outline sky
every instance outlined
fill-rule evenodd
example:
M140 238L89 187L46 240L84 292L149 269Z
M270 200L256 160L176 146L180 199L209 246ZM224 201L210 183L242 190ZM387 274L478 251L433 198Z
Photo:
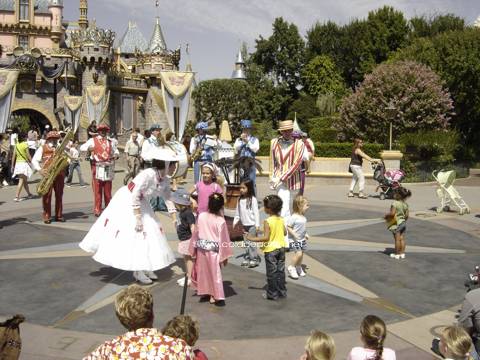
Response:
M275 18L281 16L288 21L296 24L303 37L316 21L322 23L330 20L340 24L344 24L355 18L365 18L369 12L385 5L389 5L403 12L408 19L414 16L452 13L465 19L469 25L480 15L480 0L392 0L388 1L366 0L189 0L158 0L159 6L155 6L155 0L88 0L88 16L90 20L95 19L98 27L113 29L119 39L126 30L129 21L135 21L148 42L152 34L156 16L159 16L168 49L182 48L182 56L181 69L190 60L198 81L216 78L229 78L233 71L236 54L244 41L251 52L255 50L255 41L261 34L265 39L272 34L272 24ZM79 0L64 0L64 20L77 21L79 14ZM189 57L185 52L187 43L189 48Z

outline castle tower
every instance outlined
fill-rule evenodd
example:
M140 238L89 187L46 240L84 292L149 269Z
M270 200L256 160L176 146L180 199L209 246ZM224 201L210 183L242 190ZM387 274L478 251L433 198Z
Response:
M148 49L150 53L156 54L165 52L167 49L166 43L161 29L159 16L156 17L156 22L152 36L149 44L149 48Z
M88 26L88 5L87 0L80 0L80 6L79 8L80 12L80 16L78 22L80 28L82 29L86 29Z
M53 48L58 48L63 32L62 26L63 4L63 0L49 0L48 8L52 16L51 25L51 34L50 36L53 43Z
M239 50L235 64L235 69L232 74L231 79L236 79L245 80L246 78L245 68L245 64L241 50Z

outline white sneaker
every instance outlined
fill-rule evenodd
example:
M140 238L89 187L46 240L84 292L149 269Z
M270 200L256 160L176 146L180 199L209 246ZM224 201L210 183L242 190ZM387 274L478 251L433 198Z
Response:
M157 280L158 278L156 274L152 271L144 271L145 275L152 280Z
M305 277L306 275L306 273L304 271L302 266L297 266L296 269L297 272L300 277Z
M395 258L396 254L394 253L390 253L390 257L393 258Z
M142 284L152 284L152 280L148 277L146 275L143 271L135 271L133 274L134 278L139 282Z
M2 184L4 184L2 185L6 187L10 185L8 183L5 179Z
M290 277L293 279L298 279L298 276L297 271L295 267L290 265L287 269Z
M399 255L401 259L405 259L405 253Z

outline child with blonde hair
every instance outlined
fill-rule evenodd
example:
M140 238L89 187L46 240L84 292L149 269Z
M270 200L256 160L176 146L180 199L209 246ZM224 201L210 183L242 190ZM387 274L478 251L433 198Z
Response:
M335 360L335 344L333 338L329 335L318 330L313 330L311 334L307 340L305 347L305 352L299 360Z
M387 333L386 326L383 320L374 315L367 315L362 321L360 328L361 338L364 347L353 347L346 360L396 360L395 352L389 348L384 348L384 343Z
M470 349L472 348L472 340L470 336L462 327L456 326L447 326L442 332L440 339L439 350L442 355L448 360L474 360L470 353Z
M287 223L287 228L289 235L293 238L289 245L290 251L295 252L290 265L287 269L289 274L292 279L298 279L299 276L306 276L302 266L303 258L303 254L307 247L306 240L307 242L308 236L306 226L307 221L305 214L309 207L308 200L303 196L299 195L295 197L293 204L293 215L288 218Z

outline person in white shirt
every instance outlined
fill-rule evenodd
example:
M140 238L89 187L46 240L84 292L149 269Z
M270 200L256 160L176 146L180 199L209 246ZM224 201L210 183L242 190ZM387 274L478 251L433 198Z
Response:
M80 154L78 148L78 142L76 139L76 141L72 143L69 147L68 156L69 154L70 161L69 168L68 177L66 182L67 186L71 186L73 175L74 170L76 170L79 179L79 183L81 187L86 187L86 184L84 182L81 170L80 160Z
M141 146L138 140L138 132L133 132L130 138L127 142L124 149L127 165L127 173L124 179L124 185L127 185L128 181L134 178L138 173L140 169L140 156Z
M233 222L234 227L240 222L243 227L244 232L248 233L249 235L256 236L260 228L260 224L258 204L256 197L254 195L254 184L249 178L240 183L240 198L237 204L235 216ZM247 247L242 266L247 266L251 268L258 266L261 260L257 249L257 245L253 242L245 240Z
M85 152L90 151L92 155L91 167L92 173L92 186L94 193L94 216L99 217L102 211L102 196L104 199L104 205L107 207L112 197L112 183L114 175L114 164L119 154L118 150L107 137L107 134L110 129L108 125L104 124L101 124L97 127L98 135L91 138L80 147L80 152Z
M255 157L260 147L259 141L256 137L251 134L252 125L252 121L244 118L241 122L242 132L239 138L237 138L234 144L234 148L237 154L241 157L245 157L252 158L253 161L247 174L241 175L241 179L245 178L249 178L256 185L256 176Z

